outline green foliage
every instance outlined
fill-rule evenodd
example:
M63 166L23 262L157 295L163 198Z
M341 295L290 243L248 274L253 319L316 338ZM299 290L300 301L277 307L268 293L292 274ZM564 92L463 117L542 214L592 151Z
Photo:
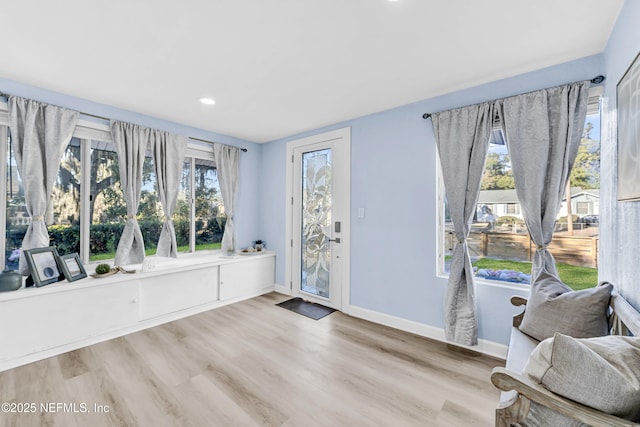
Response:
M599 141L595 141L590 139L583 139L578 149L578 151L570 177L571 187L580 187L584 189L593 189L600 188L600 146Z
M99 219L100 222L116 221L125 219L127 214L126 207L121 190L120 191L119 184L118 185L110 186L105 188L101 191L104 198L104 204L106 208Z
M496 153L489 153L486 160L484 173L483 173L481 189L484 190L510 189L514 189L515 185L511 168L509 167L510 163L509 156Z
M124 223L100 223L90 225L90 252L92 261L113 258L125 225ZM60 254L80 253L79 225L55 225L48 227L51 245L56 247ZM201 230L196 236L196 246L198 250L205 249L219 249L226 221L226 217L208 219L206 226L202 220L197 223ZM155 254L163 223L158 220L150 219L138 221L144 240L145 248L147 255ZM189 222L184 220L176 220L174 225L178 247L183 251L189 250ZM7 251L20 247L27 229L26 226L13 226L7 229Z
M141 194L141 198L139 204L137 218L143 218L146 220L154 220L159 221L162 219L163 213L161 205L158 199L157 193L143 190Z
M60 255L75 253L80 253L80 227L77 225L53 225L48 227L49 236L51 244L56 247L57 250Z
M496 225L498 226L511 225L516 224L524 226L525 225L524 220L513 216L500 216L496 221Z
M120 237L124 228L124 223L100 223L98 224L92 224L90 230L90 253L95 254L115 252Z

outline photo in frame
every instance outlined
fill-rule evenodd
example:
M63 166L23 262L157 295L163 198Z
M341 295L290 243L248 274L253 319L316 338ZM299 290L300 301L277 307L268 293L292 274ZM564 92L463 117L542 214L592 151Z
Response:
M87 274L78 254L76 253L71 253L73 254L61 255L58 257L60 269L62 270L67 281L71 282L87 277Z
M617 168L617 201L640 201L640 54L638 54L617 85L617 135L618 145Z
M31 248L24 251L25 256L32 280L35 286L39 287L54 283L59 281L61 273L57 264L58 254L55 247Z

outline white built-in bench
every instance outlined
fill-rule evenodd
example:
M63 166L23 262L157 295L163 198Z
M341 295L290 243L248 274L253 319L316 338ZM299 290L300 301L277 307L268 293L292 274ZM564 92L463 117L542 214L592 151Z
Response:
M119 273L105 278L87 278L72 282L60 282L38 288L32 287L0 293L0 371L11 368L153 326L273 291L275 279L275 252L266 252L257 255L225 257L215 251L195 254L181 254L179 259L155 258L153 271L141 272L138 264L136 274ZM90 265L87 272L92 272L95 267Z

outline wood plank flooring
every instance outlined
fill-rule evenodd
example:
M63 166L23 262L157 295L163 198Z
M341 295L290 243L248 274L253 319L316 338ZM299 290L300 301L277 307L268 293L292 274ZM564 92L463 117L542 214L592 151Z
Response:
M273 293L193 316L0 373L0 401L15 405L36 403L35 413L0 413L0 426L281 426L285 427L332 426L492 426L499 393L490 383L490 370L504 363L488 357L466 354L450 349L444 344L347 316L337 311L317 322L274 305L289 297Z

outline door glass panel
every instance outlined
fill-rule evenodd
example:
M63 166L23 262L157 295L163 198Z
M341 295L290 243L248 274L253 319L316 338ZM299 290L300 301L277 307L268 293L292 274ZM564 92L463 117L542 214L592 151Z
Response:
M302 233L301 286L300 290L309 293L330 299L330 273L331 251L330 243L331 211L331 148L306 153L302 154Z

